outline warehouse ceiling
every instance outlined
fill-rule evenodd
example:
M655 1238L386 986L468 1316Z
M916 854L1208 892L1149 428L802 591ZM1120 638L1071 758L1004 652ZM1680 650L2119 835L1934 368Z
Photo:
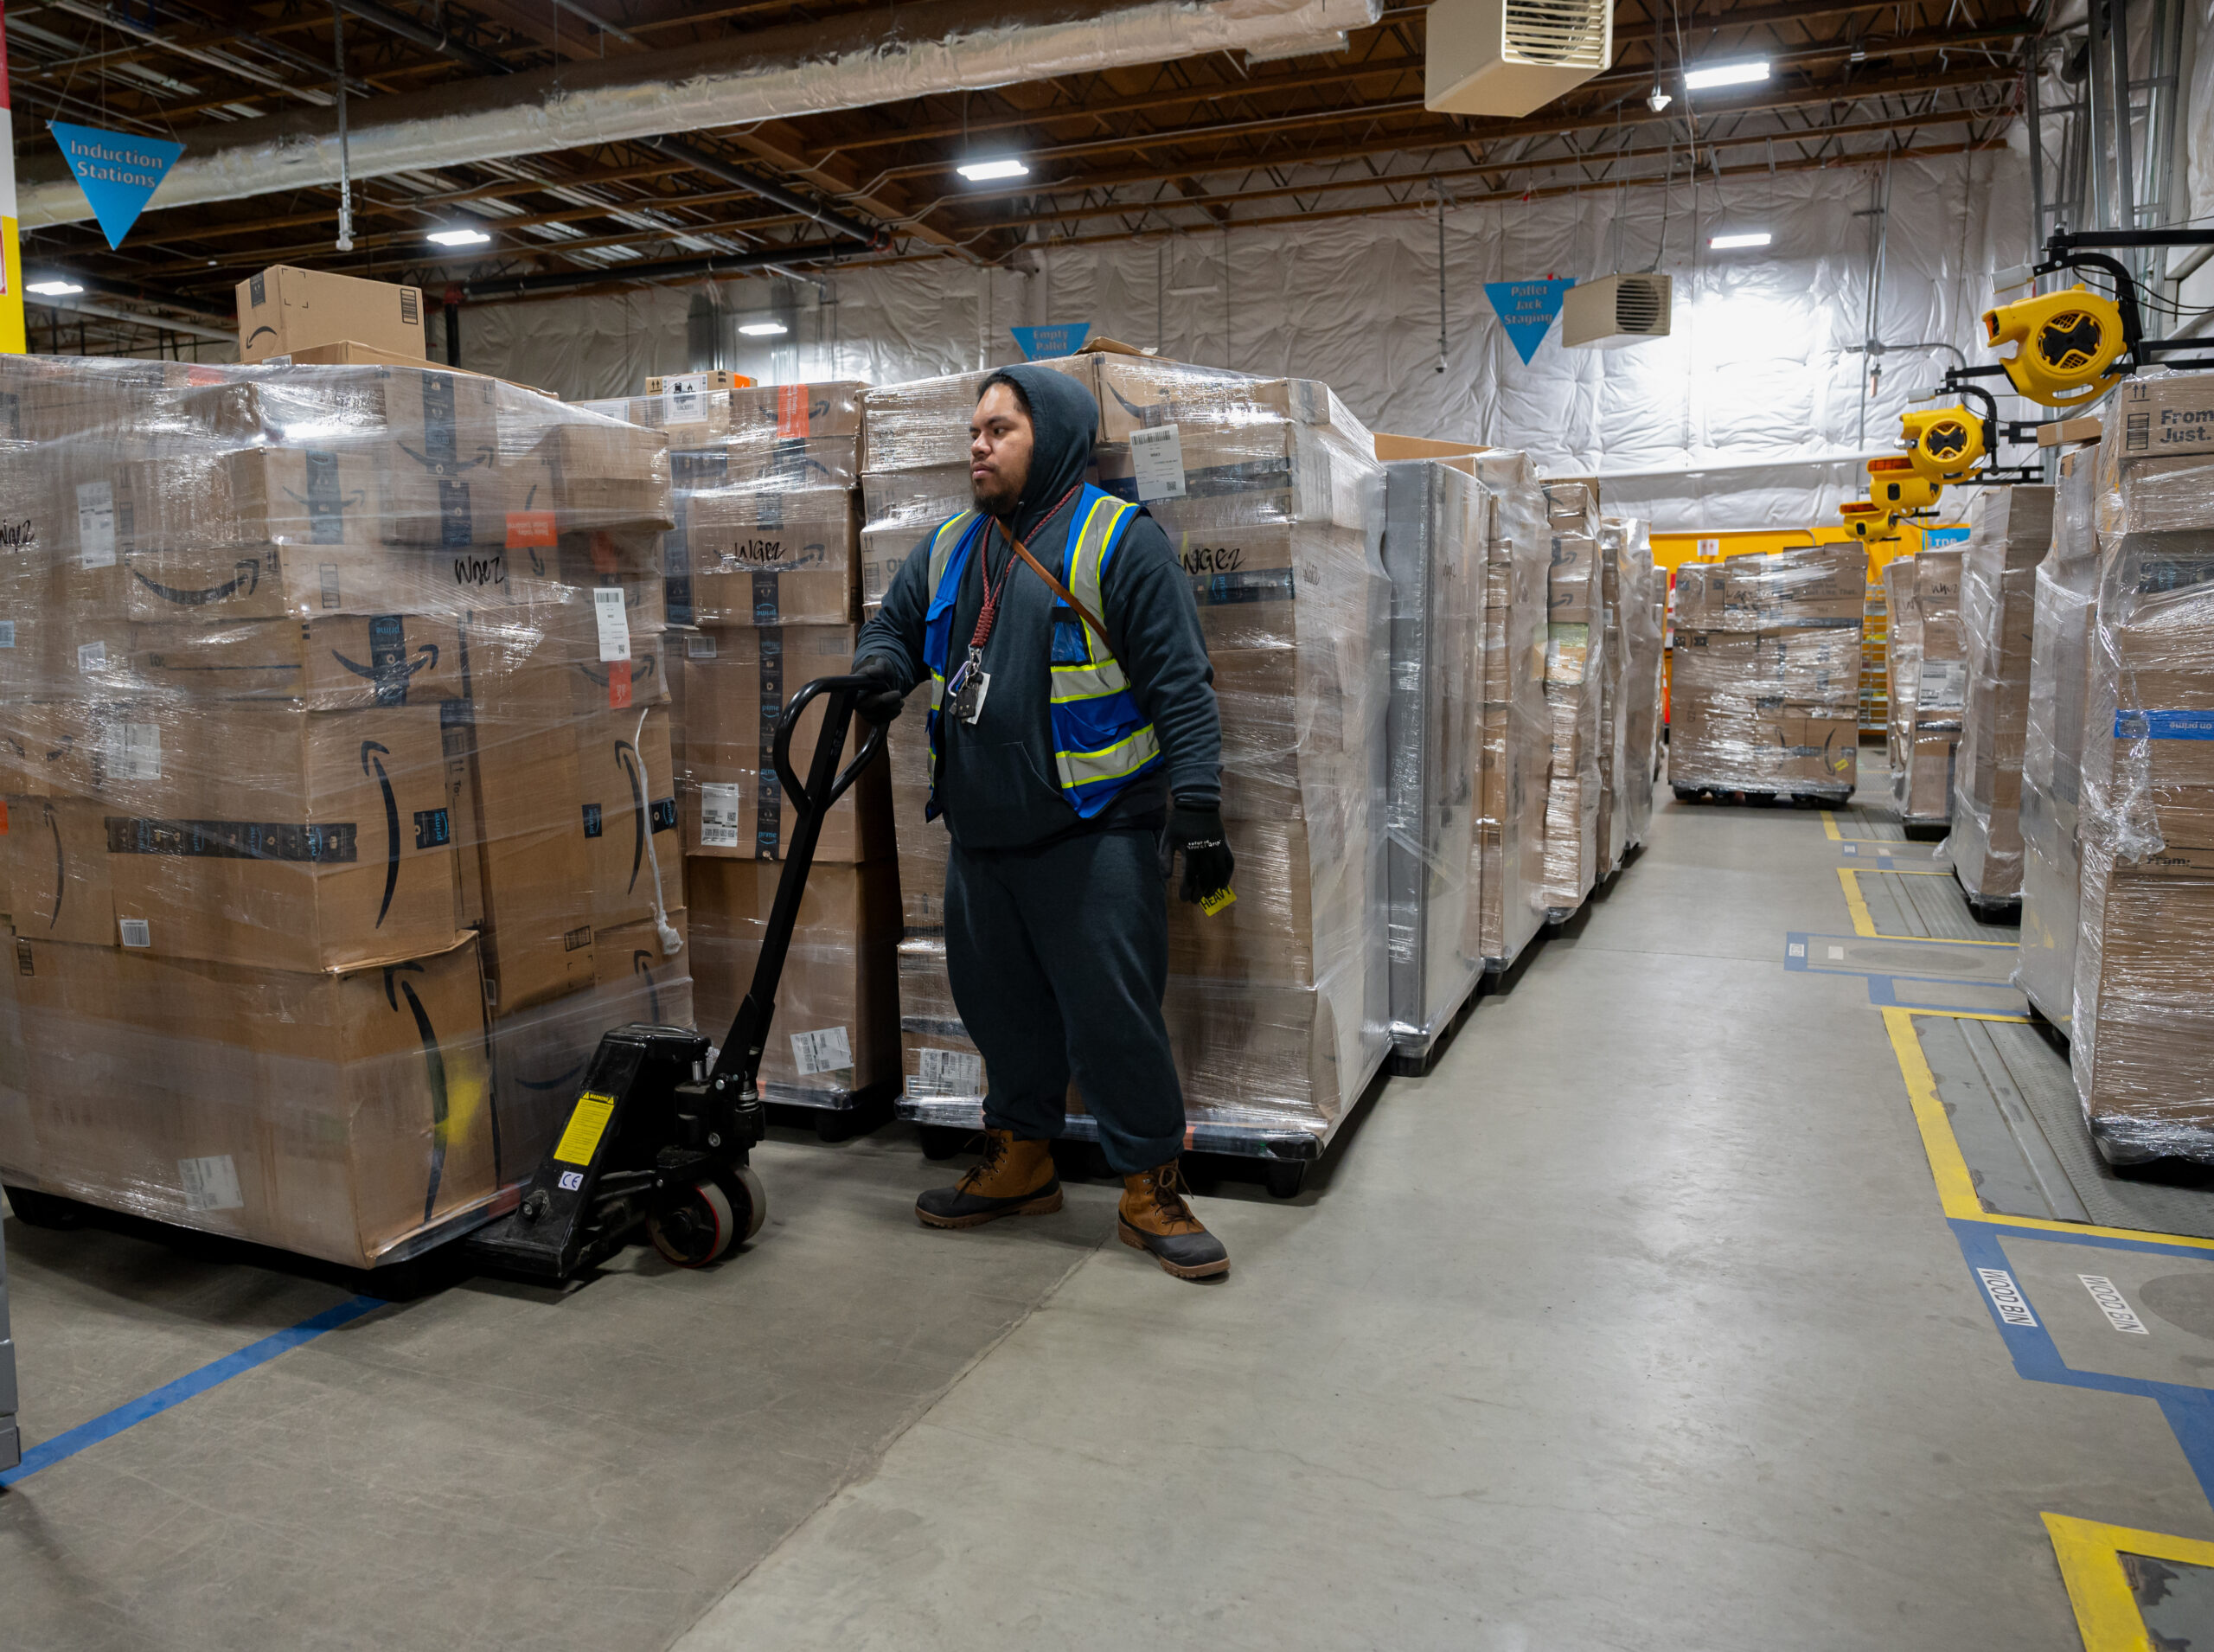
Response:
M334 11L327 5L47 0L5 14L29 279L60 271L86 288L70 311L33 309L34 348L145 349L150 335L130 315L165 317L184 340L227 326L235 281L277 261L411 281L475 302L745 269L943 257L1004 263L1031 247L1410 211L1686 178L1832 167L1901 152L1943 153L2004 142L2039 15L2011 1L1709 5L1627 0L1616 9L1614 67L1526 119L1432 115L1422 102L1426 9L1323 0L1277 13L1309 33L1269 48L1166 55L1122 14L1074 0L988 15L1008 40L998 63L1059 65L1050 77L877 101L897 77L849 76L857 106L834 107L734 124L670 130L691 66L741 73L842 52L846 61L954 61L954 0L899 7L777 0L705 10L659 0L342 1L347 116L355 150L351 251L337 252L339 189L286 163L336 147ZM50 118L180 138L200 164L189 204L150 208L120 250L111 252L83 210L42 123ZM573 131L541 113L562 101L621 110L624 138L532 149L531 133ZM1685 66L1758 57L1772 65L1765 82L1693 93L1682 84ZM1117 44L1112 67L1065 67L1085 27ZM1021 177L970 182L958 165L1013 157L1029 169ZM449 250L426 237L463 227L490 236L482 246ZM399 145L453 132L432 163ZM1341 44L1313 30L1352 13Z

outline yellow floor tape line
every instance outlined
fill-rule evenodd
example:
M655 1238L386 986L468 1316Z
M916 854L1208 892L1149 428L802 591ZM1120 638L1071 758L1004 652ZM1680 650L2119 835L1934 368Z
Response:
M1985 1208L1957 1141L1914 1027L1912 1009L1884 1006L1881 1010L1945 1216L2025 1230L2115 1238L2214 1252L2214 1240L2136 1229L2124 1229L1995 1213Z
M2153 1652L2151 1640L2132 1591L2121 1556L2125 1553L2204 1566L2214 1566L2214 1544L2048 1513L2043 1516L2087 1652Z
M2032 1018L2027 1015L1990 1012L1977 1012L1955 1009L1905 1006L1909 1015L1955 1019L1968 1019L2019 1024L2031 1024Z
M1833 811L1826 809L1820 811L1826 836L1832 841L1844 841L1841 836Z
M1835 868L1858 938L1939 944L2017 948L2019 942L1942 937L1888 935L1877 931L1857 880L1862 868ZM1917 873L1884 874L1884 875L1949 875Z

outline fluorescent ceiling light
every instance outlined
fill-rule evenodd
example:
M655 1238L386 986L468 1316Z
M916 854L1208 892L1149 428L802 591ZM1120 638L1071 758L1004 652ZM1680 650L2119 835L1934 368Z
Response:
M81 285L62 279L49 279L30 284L27 289L29 292L43 296L61 296L80 293L85 290Z
M984 182L1027 176L1030 170L1024 162L1014 157L961 164L957 169L960 176L972 182Z
M1764 247L1771 244L1772 237L1769 232L1759 231L1718 235L1710 238L1709 246L1711 249L1718 250Z
M1689 69L1685 72L1684 81L1687 89L1695 90L1750 83L1768 80L1771 67L1768 60L1751 60L1742 61L1716 64Z
M782 323L772 321L742 323L738 330L742 335L752 336L774 336L785 335L789 330Z
M449 247L478 245L489 242L490 235L480 230L464 227L431 232L426 237L431 242Z

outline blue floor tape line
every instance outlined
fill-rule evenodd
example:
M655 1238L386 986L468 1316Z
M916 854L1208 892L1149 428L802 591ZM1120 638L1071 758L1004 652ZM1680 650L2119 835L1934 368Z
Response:
M0 1487L12 1486L43 1469L74 1456L138 1424L385 1305L381 1298L359 1295L162 1386L23 1452L20 1467L0 1473Z

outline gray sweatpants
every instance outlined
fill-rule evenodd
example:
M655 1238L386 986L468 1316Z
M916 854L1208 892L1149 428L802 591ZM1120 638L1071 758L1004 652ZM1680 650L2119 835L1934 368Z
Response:
M947 960L955 1004L987 1064L985 1123L1028 1139L1061 1135L1071 1076L1098 1125L1106 1159L1117 1174L1129 1175L1164 1163L1181 1152L1185 1125L1182 1097L1161 1009L1167 982L1166 888L1158 868L1156 836L1147 830L1105 829L1029 849L950 851L945 892Z

